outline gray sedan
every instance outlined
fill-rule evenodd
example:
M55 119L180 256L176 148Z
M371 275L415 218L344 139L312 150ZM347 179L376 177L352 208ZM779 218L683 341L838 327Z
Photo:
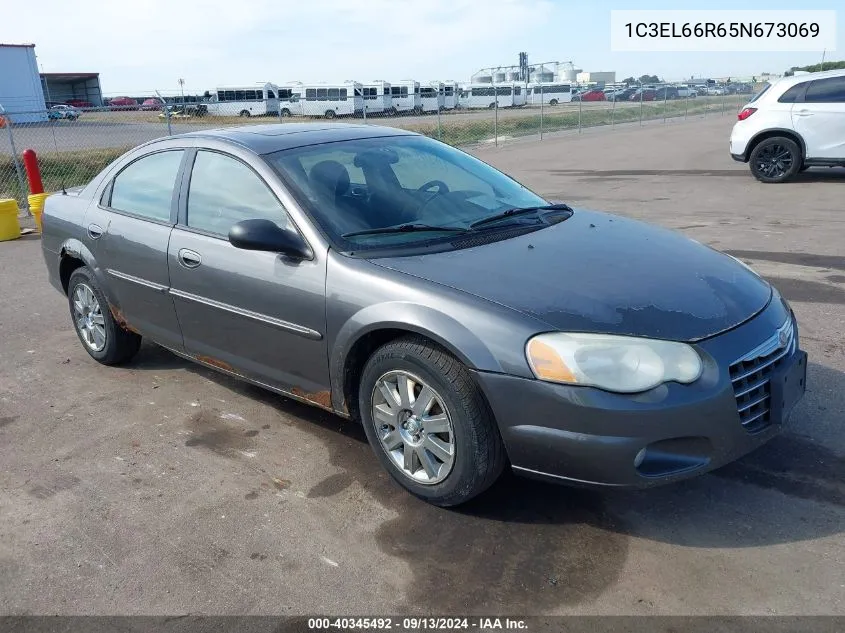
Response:
M149 142L123 155L84 187L49 197L43 217L43 251L51 283L68 297L70 317L84 349L99 363L130 362L145 337L183 357L361 422L377 457L397 482L422 499L444 506L462 503L488 488L507 466L524 475L579 485L638 487L666 483L708 471L744 455L777 434L805 389L806 354L799 349L797 324L788 303L773 288L742 263L676 233L619 217L549 202L483 162L439 142L401 130L362 125L288 124L196 132Z

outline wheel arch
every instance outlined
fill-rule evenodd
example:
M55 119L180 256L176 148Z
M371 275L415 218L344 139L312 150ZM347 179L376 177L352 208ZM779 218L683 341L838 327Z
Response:
M802 136L794 130L783 128L770 128L760 132L749 141L745 152L745 162L749 161L753 151L759 143L769 138L780 137L788 138L797 143L801 151L801 156L802 162L806 157L806 145Z
M340 330L330 353L330 374L333 408L353 418L357 417L357 393L361 371L367 360L377 348L393 340L407 336L415 335L426 339L449 353L470 369L499 372L503 371L499 362L485 344L470 330L450 316L428 307L403 304L396 306L391 303L366 308L357 314Z
M94 257L88 248L80 241L76 239L68 239L62 245L59 251L59 276L61 285L64 292L67 295L70 277L75 270L83 266L87 266L95 276L101 287L104 287L103 280L104 275L102 271L98 266Z

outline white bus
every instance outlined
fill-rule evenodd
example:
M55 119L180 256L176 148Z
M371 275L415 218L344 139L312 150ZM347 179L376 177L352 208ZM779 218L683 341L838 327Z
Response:
M432 81L429 85L420 87L420 111L424 113L429 112L436 112L444 108L444 104L445 88L444 83L440 82Z
M540 105L541 103L554 106L560 103L570 102L572 99L572 85L569 83L533 83L528 85L528 102L532 105Z
M524 104L524 94L521 87L513 84L497 84L484 83L480 84L467 84L462 87L459 98L459 107L470 109L488 108L492 109L498 106L500 108L515 106L515 93L519 92Z
M402 80L390 84L390 90L393 110L397 113L418 112L422 111L420 87L420 83L413 80Z
M523 83L513 83L513 99L512 106L517 107L525 106L527 101L527 86Z
M363 98L363 102L367 113L375 113L392 112L393 108L391 90L391 84L382 80L376 80L371 82L361 84L361 94Z
M298 109L300 114L307 116L318 116L330 119L339 116L359 114L362 110L363 104L361 93L362 87L360 83L354 82L345 82L341 84L296 84L292 86L292 103L298 101L299 105Z
M458 104L460 89L458 82L451 80L447 80L442 83L444 88L443 95L444 96L443 103L443 107L446 109L453 109L459 106Z
M298 82L294 82L290 85L279 85L277 92L279 103L279 113L281 117L299 116L303 114L303 103L297 90L298 86Z
M247 86L242 85L236 86L223 86L216 88L215 94L210 98L208 105L208 114L219 116L238 116L245 117L267 115L277 115L279 111L278 88L274 83L260 83Z

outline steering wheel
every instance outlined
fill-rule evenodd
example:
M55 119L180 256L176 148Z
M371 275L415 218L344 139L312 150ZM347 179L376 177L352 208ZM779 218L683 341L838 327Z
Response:
M430 190L436 186L437 190L433 192L436 195L443 195L449 193L450 191L449 187L442 181L438 180L431 180L419 187L418 190L420 192L426 192Z

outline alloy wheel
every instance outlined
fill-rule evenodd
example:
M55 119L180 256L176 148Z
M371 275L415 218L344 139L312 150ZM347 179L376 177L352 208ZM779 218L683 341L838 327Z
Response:
M376 381L371 398L371 412L376 432L382 448L400 472L417 483L432 485L443 481L452 469L455 457L455 438L451 418L442 398L435 389L418 377L403 371L392 371L383 375Z
M789 149L776 143L762 148L757 157L757 166L759 171L767 177L775 179L783 177L791 168L793 163L793 157Z
M73 297L73 315L76 328L84 342L90 349L96 352L102 351L106 344L106 336L105 321L99 301L90 286L84 283L80 283L75 286Z

